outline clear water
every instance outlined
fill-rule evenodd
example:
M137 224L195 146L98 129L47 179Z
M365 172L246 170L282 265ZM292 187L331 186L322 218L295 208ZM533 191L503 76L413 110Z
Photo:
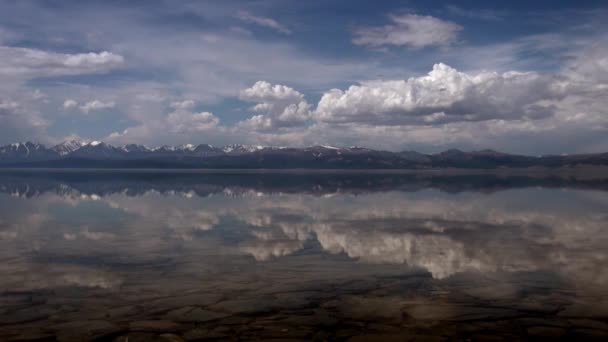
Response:
M211 174L91 172L1 172L0 177L0 340L99 341L264 340L276 339L309 340L447 340L606 339L608 335L608 182L534 177L451 176L359 174Z

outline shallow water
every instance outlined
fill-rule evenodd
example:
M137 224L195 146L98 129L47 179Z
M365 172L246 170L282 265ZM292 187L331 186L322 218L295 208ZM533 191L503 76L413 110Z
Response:
M522 177L353 174L251 174L109 173L101 172L42 173L0 172L0 340L99 341L264 340L276 339L309 340L479 340L576 339L603 340L608 338L608 182L552 178Z

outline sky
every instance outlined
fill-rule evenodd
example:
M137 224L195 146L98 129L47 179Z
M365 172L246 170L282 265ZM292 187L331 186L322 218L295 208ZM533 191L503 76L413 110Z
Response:
M395 1L336 0L332 1L259 0L241 1L148 0L144 1L0 0L0 144L29 140L51 145L70 139L101 140L115 145L135 143L151 146L192 143L303 146L326 144L338 146L362 146L393 151L414 150L430 153L455 148L466 150L489 149L534 155L608 151L608 4L604 1Z

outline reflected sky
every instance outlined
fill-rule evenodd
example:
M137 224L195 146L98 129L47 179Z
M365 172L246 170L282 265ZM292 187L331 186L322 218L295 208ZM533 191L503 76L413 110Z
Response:
M188 182L159 183L123 180L119 185L91 177L93 183L53 178L0 176L0 289L6 302L12 295L37 294L51 301L83 306L82 298L95 294L104 305L138 304L199 291L216 294L223 299L259 297L273 287L278 294L328 287L339 293L354 282L374 283L362 300L358 297L349 301L371 300L369 291L385 291L381 298L399 297L400 303L416 300L409 315L439 319L449 314L443 311L430 313L415 305L436 301L453 309L451 298L437 297L439 293L467 295L467 301L518 301L542 311L549 308L601 316L607 314L608 192L565 186L499 186L486 180L485 185L458 190L423 186L449 180L418 179L411 181L388 179L375 175L366 182L335 176L333 186L326 192L328 179L297 179L267 186L257 176L235 185L220 176L210 178L189 176ZM413 279L423 279L427 290L420 290L419 283L409 284ZM90 307L82 307L81 311L91 313ZM373 308L374 301L362 305ZM394 288L381 288L386 282Z

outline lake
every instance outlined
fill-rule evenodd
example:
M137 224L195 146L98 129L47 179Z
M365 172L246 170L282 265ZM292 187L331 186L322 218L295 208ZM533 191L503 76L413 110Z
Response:
M117 341L300 340L304 341L523 340L532 339L605 340L608 336L608 180L565 177L357 173L267 173L83 171L0 171L0 341Z

